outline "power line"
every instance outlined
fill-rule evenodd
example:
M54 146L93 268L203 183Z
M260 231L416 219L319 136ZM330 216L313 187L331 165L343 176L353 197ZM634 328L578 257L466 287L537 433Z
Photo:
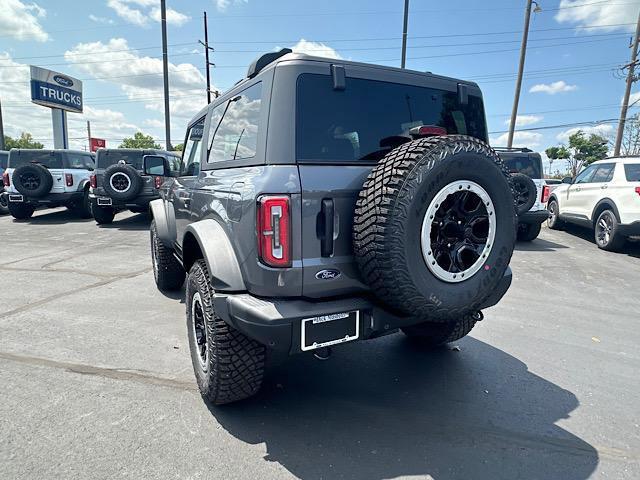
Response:
M596 126L610 123L619 121L617 119L601 119L603 120L589 121L577 122L545 126L535 127L516 129L516 133L519 132L523 132L538 131L554 129L563 128L567 128L585 126ZM492 135L508 133L510 131L507 130L503 131L488 132Z
M121 58L117 59L90 61L78 62L70 61L72 62L58 63L42 64L43 67L60 66L85 65L88 64L101 64L119 62L129 62L133 60L140 59L162 59L162 56L156 57L146 56L148 57ZM198 52L194 52L178 54L173 54L172 57L179 57L190 56L195 55L203 53L199 51ZM25 63L20 65L0 65L0 68L22 68L26 67ZM93 53L94 55L104 53L100 51L98 51Z

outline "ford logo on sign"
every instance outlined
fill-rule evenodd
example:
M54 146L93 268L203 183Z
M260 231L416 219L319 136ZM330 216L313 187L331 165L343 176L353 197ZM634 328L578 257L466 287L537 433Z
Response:
M326 269L320 271L316 273L315 277L320 280L326 280L338 278L341 274L342 273L338 270L332 269Z
M53 78L55 82L63 86L68 87L69 87L73 86L73 81L70 79L61 75L55 75Z

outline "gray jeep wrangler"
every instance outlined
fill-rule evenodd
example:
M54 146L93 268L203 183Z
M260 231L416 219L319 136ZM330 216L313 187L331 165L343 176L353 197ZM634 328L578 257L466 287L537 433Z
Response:
M97 224L111 224L117 212L129 209L135 213L145 213L149 211L149 202L159 197L159 188L164 180L161 176L148 176L143 173L143 160L147 155L163 157L167 162L169 175L176 173L180 160L180 152L172 152L150 149L98 149L96 156L96 166L95 173L90 177L91 187L90 199L92 212Z
M476 84L421 72L294 54L286 50L261 56L250 66L247 77L196 115L188 127L180 172L161 186L161 198L150 203L153 218L150 234L154 276L160 290L180 289L186 276L186 314L192 361L200 391L206 400L219 405L252 396L260 388L267 362L280 362L290 355L307 351L326 358L332 345L378 337L401 330L415 341L430 347L463 338L482 317L481 310L497 303L512 283L509 265L515 242L517 218L509 176L497 154L487 144L487 131L481 91ZM145 173L169 176L163 159L149 157L145 163Z

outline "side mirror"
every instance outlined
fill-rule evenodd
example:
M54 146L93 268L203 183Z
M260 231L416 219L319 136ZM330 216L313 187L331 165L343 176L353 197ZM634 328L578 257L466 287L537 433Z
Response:
M168 160L164 157L157 155L145 155L143 158L143 169L145 175L160 176L170 176L170 170Z
M565 184L573 184L573 178L571 177L565 177L562 179L562 183Z

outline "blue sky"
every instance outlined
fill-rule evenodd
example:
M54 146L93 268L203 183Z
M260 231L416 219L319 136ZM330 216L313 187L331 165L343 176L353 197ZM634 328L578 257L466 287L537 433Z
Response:
M69 114L71 145L80 148L86 147L86 119L91 120L93 135L106 138L110 147L139 129L163 141L163 127L159 0L0 0L0 90L6 134L14 135L27 130L47 146L53 145L49 110L30 103L28 64L35 64L65 73L84 80L85 114ZM247 65L262 52L285 46L326 56L398 66L400 57L403 0L376 2L358 0L317 2L284 0L178 0L168 1L173 143L181 143L186 122L205 102L203 49L197 42L202 36L202 11L207 10L215 67L211 70L214 86L223 91L245 75ZM625 83L616 76L616 67L629 61L629 44L640 5L640 0L538 0L542 12L533 15L520 110L520 129L616 119ZM483 91L493 146L506 144L505 132L512 104L525 1L494 0L490 1L454 0L447 2L411 0L407 68L478 81ZM541 150L566 140L571 127L518 132L515 144ZM612 122L584 128L610 136L615 129Z

